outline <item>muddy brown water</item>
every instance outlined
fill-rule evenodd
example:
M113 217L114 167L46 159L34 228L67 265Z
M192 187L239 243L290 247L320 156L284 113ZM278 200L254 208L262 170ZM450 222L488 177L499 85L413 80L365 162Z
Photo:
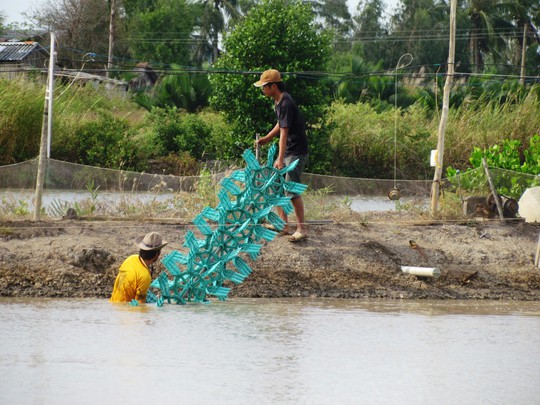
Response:
M22 299L0 298L0 322L2 334L0 349L0 402L14 404L97 404L128 403L143 404L152 402L212 404L340 403L393 404L534 404L540 396L540 302L476 301L431 301L304 299L236 299L209 304L149 306L132 307L95 299Z

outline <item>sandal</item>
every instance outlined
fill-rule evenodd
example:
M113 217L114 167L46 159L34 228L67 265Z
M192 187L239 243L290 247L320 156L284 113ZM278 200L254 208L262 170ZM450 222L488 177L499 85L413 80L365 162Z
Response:
M307 234L303 234L297 231L295 233L289 237L289 241L294 243L298 242L303 241L308 238L308 236Z
M290 232L286 226L280 231L273 225L268 223L263 223L262 226L266 229L276 232L280 235L282 236L286 235L290 235Z

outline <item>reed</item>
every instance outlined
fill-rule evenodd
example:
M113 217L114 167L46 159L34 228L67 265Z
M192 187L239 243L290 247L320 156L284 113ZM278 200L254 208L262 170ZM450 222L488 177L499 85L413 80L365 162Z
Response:
M39 151L44 101L44 89L37 86L32 82L20 80L8 81L0 78L0 151L0 165L26 160L37 156Z

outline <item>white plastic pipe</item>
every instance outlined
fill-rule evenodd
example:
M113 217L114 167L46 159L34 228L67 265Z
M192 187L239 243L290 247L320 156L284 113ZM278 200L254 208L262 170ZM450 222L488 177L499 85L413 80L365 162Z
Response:
M438 278L440 275L440 269L439 269L435 267L423 267L405 266L401 266L401 269L403 273L410 274L418 276L427 277L431 277Z

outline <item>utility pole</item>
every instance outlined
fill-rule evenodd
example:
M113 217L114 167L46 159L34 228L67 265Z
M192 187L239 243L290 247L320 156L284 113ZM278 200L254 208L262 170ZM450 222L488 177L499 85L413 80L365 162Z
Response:
M520 80L520 84L523 85L525 84L526 66L526 61L527 39L527 33L528 23L524 23L523 33L522 50L521 59Z
M457 0L450 0L450 32L449 47L448 66L446 79L443 94L443 104L441 118L438 131L438 140L436 158L436 162L434 178L431 193L431 215L436 217L440 190L440 184L442 177L442 172L444 152L444 141L446 125L449 111L449 97L455 68L454 58L455 60L455 44L456 20Z
M55 49L55 32L50 32L50 52L48 76L47 87L46 87L40 146L40 151L38 160L38 164L36 180L36 187L34 201L34 220L39 220L41 215L42 197L44 185L46 166L47 161L50 156L50 145L52 137L52 125L53 103L54 74L55 58L56 54Z
M110 0L110 14L109 37L108 61L107 66L106 77L109 78L113 67L113 52L114 46L115 24L115 10L116 12L115 0Z

